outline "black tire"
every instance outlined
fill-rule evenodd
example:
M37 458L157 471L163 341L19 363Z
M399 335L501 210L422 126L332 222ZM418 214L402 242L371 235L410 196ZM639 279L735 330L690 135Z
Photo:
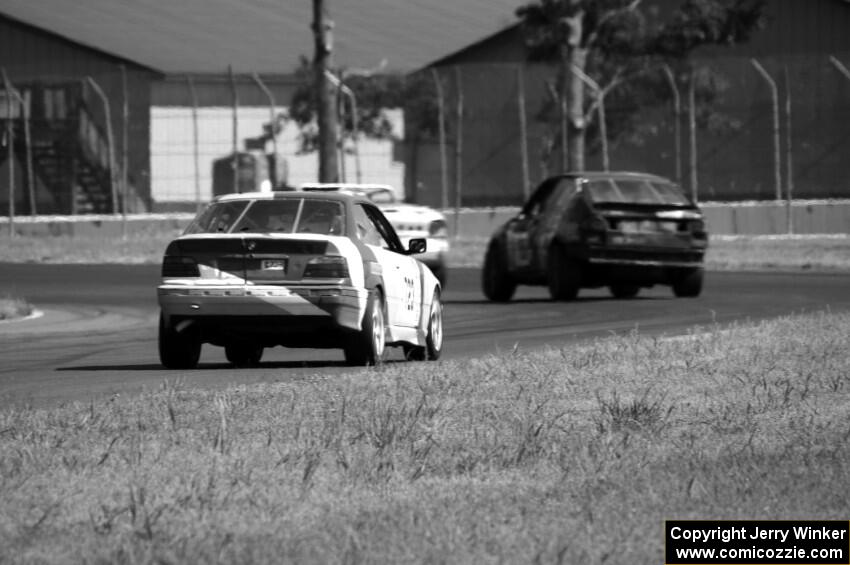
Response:
M429 314L425 346L404 346L405 359L413 361L438 360L441 354L443 339L442 310L442 305L439 292L435 291Z
M562 247L556 245L550 250L548 260L548 285L551 298L558 301L568 301L576 298L580 289L581 279L581 265L576 261L567 257Z
M703 285L704 271L701 267L682 271L675 278L672 285L673 292L676 297L689 298L698 297L701 293Z
M166 324L164 316L160 313L158 340L158 347L161 364L167 369L192 369L197 366L200 356L202 344L195 331L190 327L186 328L181 332Z
M225 355L228 361L238 368L246 368L259 366L264 351L264 347L243 343L232 343L225 345Z
M613 284L609 286L610 293L616 298L621 299L627 299L636 297L640 291L640 287L636 285L624 284Z
M482 289L485 297L492 301L499 302L505 302L510 301L516 289L517 284L508 273L505 263L504 253L498 244L491 243L486 253L484 264L482 271Z
M386 353L385 330L385 315L382 296L380 289L370 292L360 331L355 334L345 346L344 353L346 361L349 365L358 366L371 366L378 365L383 362Z

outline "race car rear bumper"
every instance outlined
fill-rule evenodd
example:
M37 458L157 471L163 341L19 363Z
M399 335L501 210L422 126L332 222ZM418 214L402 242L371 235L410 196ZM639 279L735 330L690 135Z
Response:
M158 301L167 323L172 316L182 320L214 318L222 325L230 316L234 319L274 317L283 321L290 319L292 328L301 331L308 329L311 324L320 327L334 326L359 331L368 296L368 290L353 287L250 285L243 286L162 284L158 288Z

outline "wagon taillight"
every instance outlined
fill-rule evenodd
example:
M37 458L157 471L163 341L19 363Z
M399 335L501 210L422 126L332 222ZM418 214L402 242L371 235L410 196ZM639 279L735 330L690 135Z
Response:
M600 216L593 216L582 222L580 230L585 241L589 243L603 243L608 227L606 220Z

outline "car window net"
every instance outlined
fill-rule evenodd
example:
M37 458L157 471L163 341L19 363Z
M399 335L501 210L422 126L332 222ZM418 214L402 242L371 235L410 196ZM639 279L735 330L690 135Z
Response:
M642 180L625 180L605 179L589 181L585 184L585 189L589 192L591 200L595 203L631 204L650 205L673 205L682 206L690 204L681 191L674 186L669 184Z

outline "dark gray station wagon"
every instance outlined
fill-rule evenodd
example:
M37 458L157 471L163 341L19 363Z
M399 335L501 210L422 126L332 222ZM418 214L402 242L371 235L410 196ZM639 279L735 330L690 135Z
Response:
M644 288L659 284L670 286L677 297L696 297L701 293L704 275L703 260L708 238L702 213L694 202L669 180L649 174L625 172L570 173L549 178L538 186L519 214L496 231L489 242L482 275L482 287L486 298L495 301L510 301L518 284L548 286L553 300L573 300L581 288L609 287L613 296L620 298L634 297Z

